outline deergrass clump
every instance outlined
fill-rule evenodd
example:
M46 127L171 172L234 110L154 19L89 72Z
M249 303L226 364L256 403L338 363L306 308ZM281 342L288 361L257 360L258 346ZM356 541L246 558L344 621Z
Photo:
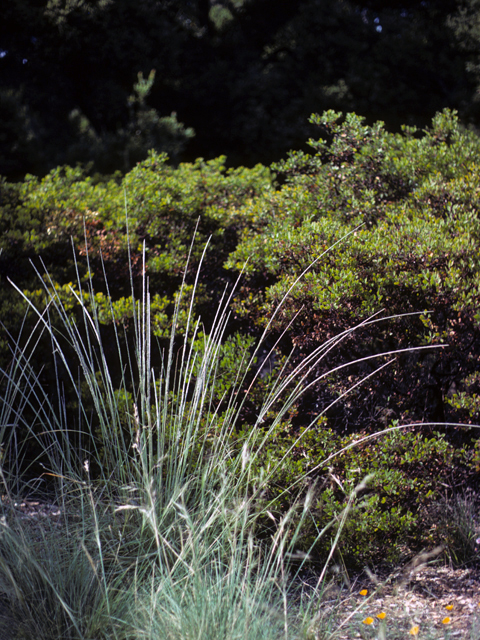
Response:
M434 525L441 531L450 561L456 566L467 565L478 562L480 547L478 540L480 536L480 509L477 495L471 491L464 491L449 496L445 496L438 501L433 512Z
M4 500L0 534L0 583L19 637L42 639L144 638L149 639L264 639L320 637L318 604L326 577L326 563L305 600L299 575L308 560L309 550L296 554L303 525L309 518L315 489L297 492L305 479L300 476L284 487L285 494L299 492L283 513L271 514L268 496L269 485L294 445L271 465L257 464L263 448L305 389L326 354L355 329L328 340L289 373L284 365L265 387L265 395L248 430L240 429L244 407L263 371L254 364L268 330L254 349L250 340L228 342L238 348L235 368L225 358L231 294L223 296L208 334L193 315L193 296L182 334L177 332L181 300L177 301L169 344L163 346L152 343L150 296L145 275L139 299L132 297L132 341L121 335L110 300L112 327L108 345L101 329L91 281L84 285L79 276L68 306L46 273L43 278L47 306L40 310L31 305L38 319L36 332L17 343L9 370L2 371L1 427L6 464L2 474ZM37 446L53 501L61 512L57 520L24 517L15 506L15 493L27 490L13 461L22 456L21 443L14 438L22 430ZM57 383L56 394L42 387L40 373L33 370L30 362L40 340L46 337L51 343ZM358 494L365 489L366 480L352 490L346 506L333 516L336 524L328 561L332 558L344 524ZM66 385L76 395L77 417L74 421L63 400ZM318 527L310 548L327 532L334 520ZM113 352L117 364L115 373L107 355ZM266 536L265 521L271 522Z
M116 619L122 606L124 582L127 572L110 559L106 541L106 529L101 530L87 509L67 515L45 517L35 522L33 517L23 515L12 506L4 507L0 535L0 587L2 596L8 600L10 610L8 618L16 634L0 637L49 639L54 638L75 639L79 638L116 637ZM100 532L105 543L99 541ZM80 508L77 501L74 508Z
M293 551L298 528L298 510L306 517L308 504L299 505L285 514L267 545L254 536L256 523L264 513L259 499L269 478L252 473L252 452L258 432L254 428L241 444L236 441L235 428L242 402L235 393L243 381L240 377L218 402L216 385L220 350L227 324L228 297L223 302L207 337L190 315L184 337L176 335L177 306L170 343L160 355L160 368L153 367L149 299L145 279L141 299L133 303L134 347L125 354L117 327L113 325L122 377L114 383L95 306L88 308L83 294L77 297L81 323L64 304L46 275L47 309L37 311L39 332L51 340L58 385L57 403L43 387L29 363L40 338L33 335L18 343L10 369L1 373L6 381L1 408L2 428L8 461L22 452L13 435L22 428L40 449L46 477L61 514L57 522L25 521L15 506L14 489L23 488L11 464L2 476L5 501L0 536L0 570L2 590L8 601L14 627L19 637L44 638L278 638L279 631L290 637L294 618L286 608L287 556ZM60 387L68 382L77 393L78 425L69 425ZM239 376L245 376L251 356L248 349L238 354ZM73 367L64 344L76 355L78 371ZM280 392L273 389L265 404L276 402ZM192 347L201 336L203 349ZM289 394L283 412L293 400Z

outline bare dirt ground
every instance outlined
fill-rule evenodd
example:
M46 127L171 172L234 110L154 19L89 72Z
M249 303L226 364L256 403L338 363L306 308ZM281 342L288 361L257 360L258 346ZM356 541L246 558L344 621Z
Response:
M337 632L334 637L340 640L352 640L356 638L375 638L389 640L404 639L414 637L431 639L458 638L470 640L480 640L480 569L466 568L462 569L436 565L423 567L411 574L392 581L376 584L366 581L356 581L350 590L331 594L330 603L340 612L336 619ZM373 620L370 625L363 623L369 619ZM383 619L381 623L378 617L379 613Z

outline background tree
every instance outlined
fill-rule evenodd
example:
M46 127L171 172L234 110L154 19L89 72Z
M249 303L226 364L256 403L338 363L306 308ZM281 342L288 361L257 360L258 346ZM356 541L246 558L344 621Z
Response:
M149 144L172 155L174 161L227 154L230 164L268 162L279 159L291 148L302 148L313 131L308 123L309 114L331 108L359 113L372 122L380 117L390 129L398 129L402 123L426 126L436 112L446 107L457 109L464 120L476 124L480 116L476 100L478 81L477 26L478 2L460 0L383 2L373 0L147 0L140 3L133 0L4 0L0 25L0 108L2 113L0 173L16 178L28 171L42 174L60 163L93 160L96 172L124 171L145 155ZM155 68L155 81L133 115L130 97L140 71L145 77ZM179 122L195 130L195 139ZM142 127L134 119L142 117Z

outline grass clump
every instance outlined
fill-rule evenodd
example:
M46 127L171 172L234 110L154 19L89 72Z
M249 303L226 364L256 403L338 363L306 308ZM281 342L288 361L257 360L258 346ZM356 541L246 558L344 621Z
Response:
M233 372L224 351L233 345L227 338L229 296L223 298L208 335L194 318L191 305L184 334L176 334L180 303L176 309L169 345L153 356L150 297L145 276L140 299L132 298L134 342L126 351L117 324L113 323L121 379L114 380L107 353L95 304L87 306L86 300L95 300L91 286L84 296L80 277L77 298L82 320L78 323L46 274L43 280L48 306L37 310L37 331L16 345L10 368L2 372L1 426L4 444L3 491L0 549L1 587L16 638L172 638L294 638L304 634L309 614L289 605L295 591L291 565L303 523L308 517L313 495L309 490L277 518L270 514L265 496L273 474L255 464L263 444L301 393L304 372L321 360L324 349L285 380L272 380L257 416L248 434L237 429L248 395L238 391L262 378L250 341L233 343L238 349L233 381L225 384L225 369ZM26 520L18 505L18 496L32 489L18 474L27 465L15 436L16 430L26 431L41 452L42 482L59 513L54 518ZM30 364L42 336L50 340L57 380L55 394L41 386L40 375ZM67 383L77 394L78 418L74 424L62 399L62 386ZM267 431L259 427L273 405L277 416ZM257 535L268 518L271 522L267 537ZM52 316L61 319L60 325L52 323Z
M3 452L0 539L0 591L13 638L58 639L239 639L258 640L329 637L334 613L327 619L318 612L329 567L350 514L364 507L370 479L358 475L343 487L344 500L331 500L330 509L319 515L317 488L310 473L376 436L344 443L340 449L327 452L295 477L289 475L290 454L319 424L320 415L269 461L267 452L327 354L354 330L349 330L327 341L292 369L284 359L273 376L266 376L258 362L268 331L268 325L258 343L229 334L229 310L233 292L224 294L208 331L193 314L196 283L188 291L187 315L181 294L177 299L169 342L153 342L151 298L144 274L140 294L136 298L133 275L130 313L133 341L122 335L111 300L112 328L107 345L100 319L92 284L79 278L71 291L80 312L74 316L62 293L44 273L45 308L32 307L38 320L35 332L16 342L10 367L2 371L2 400L0 407ZM31 363L41 339L50 340L57 389L45 388ZM19 496L46 491L45 501L57 505L56 517L28 519L17 506ZM327 553L313 583L306 586L300 579L313 553L328 532ZM27 433L40 453L38 459L30 462L15 433ZM64 401L64 386L76 395L76 419ZM42 477L24 475L28 462L43 467ZM272 490L282 476L281 493Z
M455 566L469 566L478 562L480 551L480 524L479 520L480 512L477 495L473 492L468 491L458 492L450 496L444 496L439 499L432 510L432 517L435 521L436 526L440 531L448 552L449 561Z

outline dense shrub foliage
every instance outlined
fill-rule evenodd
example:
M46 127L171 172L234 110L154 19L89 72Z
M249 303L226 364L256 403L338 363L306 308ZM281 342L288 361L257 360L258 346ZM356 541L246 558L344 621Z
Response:
M39 309L46 298L30 261L45 277L46 284L75 318L80 297L96 308L107 353L112 340L111 307L122 341L133 331L130 281L137 288L145 272L151 287L152 333L161 343L169 334L175 300L185 277L185 293L193 289L198 267L202 263L193 309L202 321L194 346L201 353L212 322L212 309L240 276L231 305L232 328L220 348L216 395L222 421L222 398L242 367L235 354L250 349L269 323L267 344L273 351L256 354L257 386L264 391L291 372L298 363L331 337L358 326L308 373L309 390L290 410L282 424L271 433L257 464L276 471L268 495L280 515L296 498L282 490L298 475L311 479L297 488L301 494L314 486L313 516L303 535L305 551L325 524L340 514L349 494L367 473L375 473L366 494L358 496L338 549L345 562L396 561L414 549L438 541L428 512L443 491L478 479L480 452L474 426L480 415L479 255L480 139L461 127L454 112L440 112L425 132L406 127L401 134L389 134L380 123L366 127L359 116L329 112L311 118L323 137L310 141L313 154L293 153L284 161L268 167L225 169L225 158L170 167L166 156L153 153L125 176L89 177L79 168L61 167L41 179L29 176L21 183L0 182L0 316L3 323L0 350L3 370L16 358L10 350L12 336L29 335L36 321L6 279L10 278ZM241 411L233 446L240 446L257 416L254 390ZM65 410L70 419L77 420L75 399L55 384L61 364L42 370L43 384L66 397ZM119 390L119 405L130 416L134 402L127 389ZM176 323L184 332L190 300L186 294ZM52 362L51 344L37 349L38 364ZM376 432L403 424L412 425L377 437ZM265 428L273 422L275 404L264 417ZM371 357L400 349L405 353ZM365 322L380 311L376 322ZM354 365L334 370L352 360ZM321 556L327 546L314 550ZM411 352L410 347L431 347Z
M22 184L1 183L0 256L2 280L10 278L34 300L43 296L29 259L41 270L39 259L50 274L54 288L75 307L75 296L91 275L97 291L96 304L101 308L108 304L105 297L104 270L108 275L108 283L119 322L127 322L130 287L130 268L136 278L144 268L141 256L144 245L147 258L145 265L153 291L154 329L156 335L163 335L168 328L174 300L182 279L193 237L195 241L189 263L189 274L195 274L205 245L208 240L202 275L204 295L196 299L196 303L211 304L223 290L227 277L221 266L236 245L237 234L245 223L238 215L239 206L272 185L269 170L261 166L251 169L224 170L225 158L182 165L175 169L168 165L166 156L152 153L147 161L140 164L122 180L115 176L109 179L87 177L80 168L60 167L41 180L29 175ZM3 287L0 314L9 327L17 327L24 311L10 287ZM78 257L80 273L76 271L74 256ZM188 274L186 282L191 284L194 278Z

